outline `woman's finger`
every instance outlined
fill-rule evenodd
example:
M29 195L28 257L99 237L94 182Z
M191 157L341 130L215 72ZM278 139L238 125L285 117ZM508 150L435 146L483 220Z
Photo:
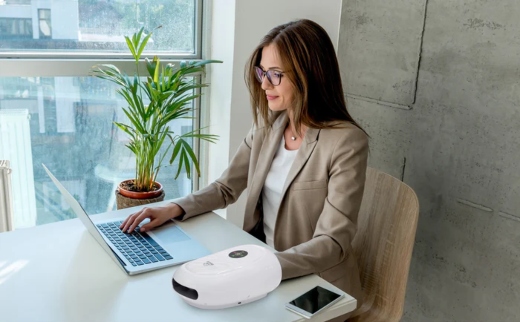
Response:
M120 227L121 230L125 232L127 231L135 220L135 218L139 216L142 211L143 210L139 210L139 211L135 213L128 216L123 222Z
M123 229L126 225L131 219L130 219L132 215L129 216L123 220L122 224L118 227L123 230Z
M133 219L133 221L129 226L127 230L124 230L129 233L133 231L143 220L147 218L151 218L153 213L147 208L143 208L138 215L136 212L136 216Z

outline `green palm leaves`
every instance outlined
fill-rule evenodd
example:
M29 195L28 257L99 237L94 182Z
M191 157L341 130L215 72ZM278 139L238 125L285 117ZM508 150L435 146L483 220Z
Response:
M136 74L131 77L120 71L116 66L109 64L96 65L90 70L93 76L113 82L119 86L117 92L126 102L128 106L122 109L130 123L114 122L118 128L128 134L130 140L127 146L136 156L136 185L139 191L150 191L164 160L169 155L168 161L171 165L178 159L178 167L175 177L176 179L184 168L189 179L192 173L191 164L195 167L196 173L200 174L199 164L195 153L188 142L192 139L200 139L214 143L218 137L210 134L202 134L198 129L184 134L176 134L170 128L169 123L174 120L182 118L191 118L192 102L201 95L196 90L209 85L196 82L196 78L188 76L203 72L205 64L222 62L214 60L206 60L190 62L181 62L178 67L171 64L162 65L157 55L151 60L145 57L147 76L139 75L139 60L152 34L145 35L142 28L131 37L125 36L125 40L135 62L137 70ZM164 143L168 144L165 149L160 150ZM140 79L146 77L145 81Z

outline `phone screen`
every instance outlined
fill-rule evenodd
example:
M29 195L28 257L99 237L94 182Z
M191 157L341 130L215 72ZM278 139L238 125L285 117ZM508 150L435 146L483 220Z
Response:
M336 301L341 295L326 289L319 286L316 287L303 294L297 298L293 300L288 303L300 309L313 314L319 311L328 305Z

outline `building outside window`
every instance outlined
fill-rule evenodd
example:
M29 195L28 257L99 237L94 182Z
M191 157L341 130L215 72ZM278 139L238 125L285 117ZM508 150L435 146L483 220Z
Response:
M11 162L15 229L53 222L75 217L40 165L45 164L77 199L90 215L114 209L114 187L120 180L134 177L135 164L132 154L124 145L128 138L113 125L114 121L126 121L121 108L126 106L110 82L88 76L91 66L100 63L113 63L132 74L133 68L123 35L132 34L142 27L153 35L143 56L159 55L162 61L171 62L201 58L201 0L150 0L130 1L82 0L74 1L0 0L0 160L7 159ZM162 168L158 180L165 185L166 198L174 198L192 191L194 183L182 175L174 181L175 167L167 166ZM198 127L198 118L178 121L170 126L178 133ZM201 109L197 101L195 110Z

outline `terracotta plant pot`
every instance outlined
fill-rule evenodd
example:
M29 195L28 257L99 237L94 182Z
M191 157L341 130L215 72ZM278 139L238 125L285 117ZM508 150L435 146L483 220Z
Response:
M115 191L116 195L117 209L122 209L157 202L164 200L165 195L161 184L157 182L154 183L157 189L153 191L145 192L137 192L128 190L124 188L125 184L134 180L135 179L128 179L120 183L117 190Z
M162 186L159 182L155 182L154 185L157 189L153 191L143 192L137 192L128 190L124 188L125 184L129 183L134 181L134 179L129 179L121 182L118 187L120 194L126 197L134 199L148 199L155 198L161 195L163 191L163 187Z

